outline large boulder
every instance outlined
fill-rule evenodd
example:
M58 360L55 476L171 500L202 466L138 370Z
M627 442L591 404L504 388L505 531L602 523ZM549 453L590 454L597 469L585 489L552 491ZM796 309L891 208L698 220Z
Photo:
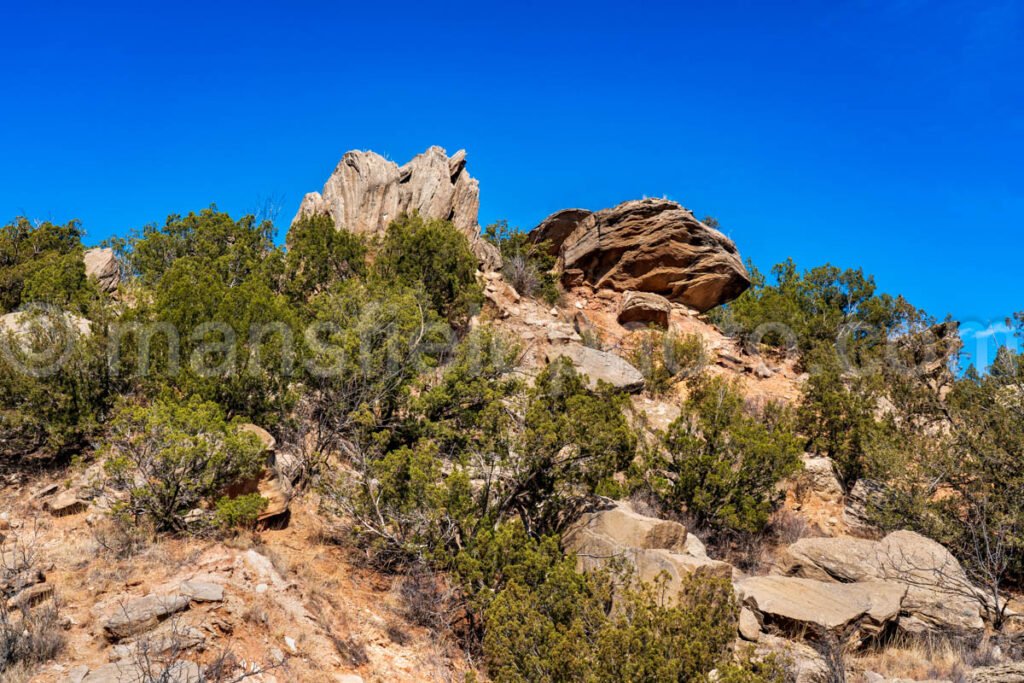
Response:
M120 270L113 250L109 248L94 248L84 252L84 257L85 270L87 277L94 279L101 290L109 293L115 291L120 283Z
M535 242L548 241L557 252L563 276L573 283L581 280L595 287L623 291L632 290L655 293L703 312L737 297L749 286L750 280L735 244L723 234L697 220L690 211L675 202L662 199L632 200L597 212L574 209L553 214L529 233Z
M401 166L371 151L351 151L346 153L320 192L306 194L292 223L309 214L329 214L333 219L336 227L369 237L384 235L389 224L402 214L416 212L427 218L451 220L455 227L466 236L483 270L498 270L502 260L496 248L481 237L478 220L479 184L466 170L466 153L462 149L449 158L443 148L435 146Z
M911 531L896 531L879 541L853 538L802 538L782 552L776 571L789 576L797 576L823 581L850 583L876 582L882 580L901 584L908 589L899 626L902 630L915 633L931 630L980 631L984 626L978 594L958 561L940 544Z
M741 580L734 585L741 603L756 613L764 623L769 623L789 633L815 632L823 630L838 634L850 631L861 638L880 634L884 628L898 618L907 587L896 583L880 581L867 583L844 584L781 576L759 576Z
M674 600L687 576L696 573L701 575L731 578L733 569L729 564L708 558L699 540L689 534L684 526L678 523L645 516L637 513L624 501L608 509L583 515L563 536L563 549L576 555L578 570L588 572L601 570L616 560L625 560L635 570L637 579L644 582L653 582L664 573L667 577L666 595Z
M636 512L627 503L621 503L610 509L585 515L574 529L578 533L584 530L603 536L620 545L647 550L669 550L675 552L686 552L686 542L689 535L686 528L678 522L645 516Z
M629 291L623 297L617 318L618 322L623 325L634 324L650 324L663 328L667 328L672 310L672 305L667 299L655 293Z
M575 342L553 347L547 357L549 363L563 356L569 359L577 370L588 377L591 388L596 388L599 381L607 382L616 388L631 392L641 391L645 381L641 372L628 362L614 353L591 348Z

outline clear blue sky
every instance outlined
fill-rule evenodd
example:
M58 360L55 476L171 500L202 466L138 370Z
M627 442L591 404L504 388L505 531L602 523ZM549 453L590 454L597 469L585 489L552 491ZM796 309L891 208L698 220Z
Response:
M7 3L3 13L0 218L82 219L90 242L214 202L235 215L275 197L283 204L279 224L286 225L304 192L318 190L345 150L371 148L401 162L432 144L469 149L469 169L482 183L482 222L502 218L528 229L553 210L569 206L600 208L634 197L667 195L701 214L713 214L760 268L792 255L802 267L827 261L872 271L885 291L903 293L934 313L990 322L1024 307L1020 283L1024 238L1024 0L796 2L518 3L402 2Z

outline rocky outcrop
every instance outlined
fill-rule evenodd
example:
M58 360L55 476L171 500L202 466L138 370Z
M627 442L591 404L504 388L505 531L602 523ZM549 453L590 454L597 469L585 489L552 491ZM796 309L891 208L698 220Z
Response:
M679 523L645 516L637 513L626 502L619 502L609 509L586 514L563 535L564 550L576 554L578 570L583 571L598 571L617 559L625 559L636 571L636 579L651 583L664 572L668 579L665 594L674 600L687 576L694 573L725 578L731 578L732 568L729 564L708 558L701 543Z
M759 616L761 622L769 622L787 632L794 634L824 630L838 633L851 631L861 638L880 634L883 629L899 617L902 602L907 590L905 586L891 582L878 581L869 583L847 584L823 582L810 579L778 576L759 576L741 580L734 585L741 602Z
M883 484L870 480L860 479L855 482L846 497L843 515L844 521L850 529L862 534L870 533L875 529L871 515L871 508L876 504L884 502L887 490Z
M462 149L449 158L443 148L435 146L401 166L371 151L351 151L346 153L320 192L313 192L305 195L293 223L303 216L313 214L326 214L331 216L336 227L369 237L382 236L391 222L403 214L416 212L427 218L450 220L466 237L483 270L498 270L502 263L496 248L481 237L478 221L479 186L466 169L466 152Z
M906 586L907 594L902 606L901 630L917 633L935 629L961 631L978 631L984 628L979 600L975 597L975 590L958 561L940 544L911 531L896 531L879 541L853 538L806 538L794 543L783 552L776 571L785 575L846 584L886 581Z
M795 482L798 498L814 497L821 500L838 504L844 500L844 494L842 486L837 476L835 464L830 458L814 456L810 454L805 454L802 458L803 467Z
M103 626L104 633L109 640L114 641L151 630L160 622L174 614L189 608L189 597L180 594L161 596L151 594L119 605Z
M588 377L590 386L593 390L602 381L609 383L614 387L629 392L637 392L643 389L645 379L641 372L625 360L613 353L591 348L578 343L571 342L566 344L554 347L548 355L548 361L552 362L563 356L569 359L577 370Z
M631 324L650 325L655 325L662 328L667 328L672 310L672 304L666 299L660 295L647 292L628 291L623 297L617 319L620 324L625 325Z
M113 250L109 248L96 248L85 251L84 260L86 276L95 280L100 290L109 293L114 292L120 283L120 270Z
M267 506L257 517L258 525L264 528L282 528L288 525L290 517L290 505L294 492L290 479L278 464L277 441L269 432L255 424L247 423L239 425L239 430L256 436L266 455L266 463L259 476L237 483L227 489L225 494L231 497L257 493L267 501Z
M702 223L688 210L677 203L662 199L645 199L626 202L615 207L596 212L574 209L553 214L530 233L535 242L548 241L557 252L564 281L568 284L583 281L595 287L656 293L702 312L735 298L749 286L750 281L735 244L720 232Z

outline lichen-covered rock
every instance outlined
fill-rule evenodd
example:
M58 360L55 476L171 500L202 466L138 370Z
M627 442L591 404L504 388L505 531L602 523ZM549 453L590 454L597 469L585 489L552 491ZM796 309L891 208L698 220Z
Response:
M57 517L69 516L83 512L87 509L88 503L82 500L72 491L66 491L45 500L41 506L44 510Z
M966 680L972 683L1024 683L1024 662L1018 662L1014 663L1007 663L974 669L966 675Z
M108 639L114 641L148 631L165 619L176 613L187 609L190 601L188 597L179 594L163 596L151 594L144 597L128 601L117 606L103 626L104 632Z
M479 184L466 170L466 153L462 149L449 158L442 147L433 146L401 167L372 151L351 151L346 153L320 192L306 194L292 223L303 216L313 214L327 214L332 217L336 227L369 237L378 237L385 233L389 224L403 214L415 212L426 218L450 220L457 229L466 236L482 270L496 270L501 268L501 258L496 248L481 237L478 220Z
M803 468L796 479L796 486L799 499L814 497L827 502L838 503L842 502L844 498L844 492L841 484L837 476L834 462L828 457L817 457L806 453L802 458Z
M564 283L568 277L574 282L586 282L597 288L655 293L703 312L739 296L751 283L735 244L723 234L697 220L689 210L674 202L662 199L644 199L630 201L594 213L576 209L555 213L529 233L535 242L548 241L557 252Z

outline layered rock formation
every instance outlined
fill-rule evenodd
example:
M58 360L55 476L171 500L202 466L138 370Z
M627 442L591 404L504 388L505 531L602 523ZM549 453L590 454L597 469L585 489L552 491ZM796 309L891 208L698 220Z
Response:
M578 209L563 210L549 217L529 233L535 242L548 242L557 255L566 284L587 283L595 287L656 293L702 312L735 298L749 286L750 281L735 244L724 235L697 220L689 210L674 202L662 199L645 199L625 202L615 207L595 212Z
M628 291L624 296L617 319L620 324L627 325L631 323L646 324L652 324L662 328L667 328L672 310L672 306L670 302L660 295L644 292Z
M598 571L620 558L627 561L636 569L636 579L647 582L653 581L664 573L667 577L666 594L671 601L675 599L686 577L693 573L730 579L733 570L729 564L709 558L702 543L677 522L644 516L634 511L628 503L620 501L608 509L586 514L562 537L566 550L576 555L578 568L582 571Z
M736 582L736 590L740 600L760 618L792 634L816 628L837 632L852 630L860 637L877 636L885 626L898 618L907 587L889 582L877 582L850 584L829 583L809 579L774 576L758 576Z
M469 239L471 248L478 259L483 270L500 269L501 261L497 248L481 238L478 220L479 198L479 183L466 171L466 152L462 149L449 158L443 148L434 145L401 167L372 151L351 151L346 153L320 192L306 194L293 221L310 214L327 214L332 217L337 228L372 237L382 235L393 220L405 213L417 212L424 217L448 220Z
M784 550L777 572L822 581L850 584L872 583L882 581L903 585L907 590L899 625L902 630L915 633L936 629L957 632L982 630L985 626L982 617L980 596L958 561L942 545L911 531L896 531L879 541L853 538L804 538Z

